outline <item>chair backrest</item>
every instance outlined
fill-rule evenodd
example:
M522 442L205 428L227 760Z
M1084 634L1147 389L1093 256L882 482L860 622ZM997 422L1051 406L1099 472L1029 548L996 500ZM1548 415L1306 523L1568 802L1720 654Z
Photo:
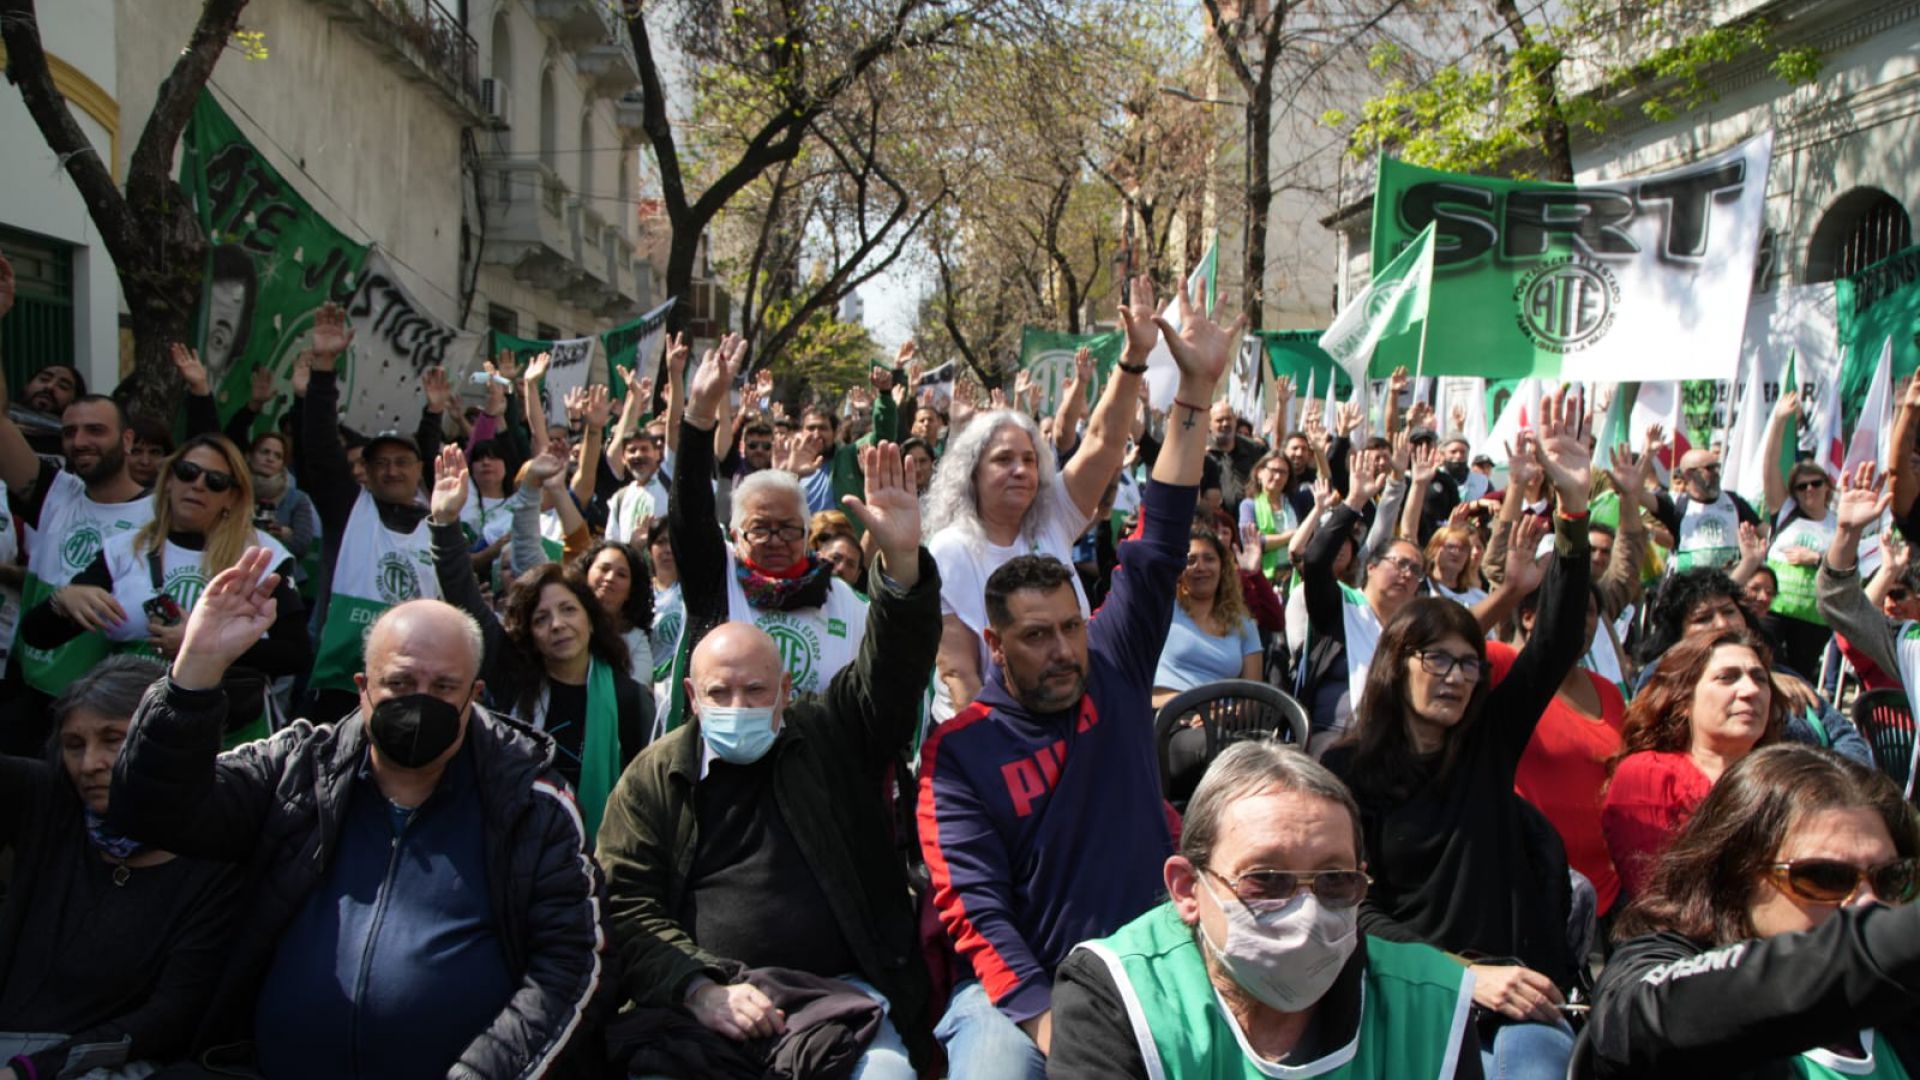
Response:
M1592 1038L1591 1034L1592 1026L1590 1022L1582 1027L1576 1038L1572 1054L1570 1056L1565 1080L1590 1080L1594 1074Z
M1860 694L1853 704L1851 720L1871 747L1878 767L1898 783L1909 800L1913 795L1912 760L1916 737L1914 716L1905 692L1899 689L1881 689Z
M1164 793L1172 790L1169 750L1173 734L1185 719L1197 716L1206 736L1206 759L1209 763L1223 748L1237 740L1256 737L1277 737L1305 750L1310 726L1309 714L1296 699L1269 684L1252 680L1234 679L1209 683L1186 691L1167 701L1156 714L1155 731Z

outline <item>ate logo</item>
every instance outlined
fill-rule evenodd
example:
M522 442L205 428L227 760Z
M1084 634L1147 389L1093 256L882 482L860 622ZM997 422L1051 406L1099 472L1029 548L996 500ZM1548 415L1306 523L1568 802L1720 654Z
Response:
M207 581L202 571L197 567L176 568L168 577L163 586L163 593L173 599L183 612L191 612L205 588Z
M397 552L387 552L381 556L376 570L375 584L381 600L390 605L398 604L421 596L419 577L411 562L404 554Z
M817 661L820 651L819 640L811 625L780 622L764 627L779 649L784 666L791 676L793 689L797 692L810 692L815 689Z
M98 556L102 548L102 537L97 528L89 524L78 527L64 542L61 549L63 564L72 571L83 569Z
M1553 258L1525 275L1514 293L1519 327L1538 348L1558 353L1578 352L1597 344L1615 324L1621 289L1614 273L1603 264L1573 257Z

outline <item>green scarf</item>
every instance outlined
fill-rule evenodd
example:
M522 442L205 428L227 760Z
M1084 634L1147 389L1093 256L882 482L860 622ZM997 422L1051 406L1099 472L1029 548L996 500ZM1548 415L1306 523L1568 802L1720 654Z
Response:
M1282 530L1279 519L1272 504L1264 492L1254 496L1253 503L1256 525L1260 532L1263 544L1265 537L1279 534ZM1275 549L1262 552L1262 573L1272 582L1278 583L1281 559L1285 549Z
M585 823L589 849L594 845L601 819L621 770L618 702L613 670L596 657L591 661L587 682L585 730L583 734L580 777L577 796Z

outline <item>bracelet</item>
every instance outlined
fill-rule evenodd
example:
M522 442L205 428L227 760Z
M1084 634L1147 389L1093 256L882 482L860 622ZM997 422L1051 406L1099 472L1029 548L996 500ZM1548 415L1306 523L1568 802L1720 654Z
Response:
M1591 516L1590 511L1583 511L1576 514L1569 514L1556 508L1554 517L1558 520L1574 523L1588 520Z
M1176 398L1173 403L1175 406L1183 407L1198 413L1208 411L1201 406L1194 405Z
M1143 363L1138 365L1132 365L1122 362L1116 362L1116 368L1123 372L1134 375L1144 375L1148 370L1148 365Z

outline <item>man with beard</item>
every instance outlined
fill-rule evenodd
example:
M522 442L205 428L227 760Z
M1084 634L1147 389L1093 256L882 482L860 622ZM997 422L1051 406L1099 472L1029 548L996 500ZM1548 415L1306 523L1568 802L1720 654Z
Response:
M23 598L25 610L40 604L95 559L109 536L145 525L154 515L146 490L130 476L128 455L135 435L118 403L103 395L71 396L61 415L61 448L68 470L38 456L11 418L0 418L0 480L4 480L14 513L34 529ZM20 649L23 673L31 687L54 696L102 655L103 644L96 635L84 635L55 650ZM108 612L111 622L140 613Z
M1440 444L1441 462L1440 471L1454 482L1459 490L1461 501L1470 502L1476 501L1487 494L1491 487L1490 477L1472 468L1469 461L1470 445L1464 437L1456 434Z
M1210 414L1210 441L1207 454L1220 466L1223 504L1235 512L1245 493L1253 467L1270 449L1263 441L1241 433L1238 429L1240 422L1231 404L1223 400L1213 404Z
M1676 499L1664 493L1658 496L1655 515L1675 539L1671 571L1678 572L1699 567L1724 569L1739 561L1738 532L1740 523L1760 524L1761 518L1741 496L1721 490L1722 465L1714 451L1695 448L1682 455L1676 478L1681 481L1681 496Z
M923 747L919 791L920 834L940 917L961 958L960 982L935 1033L946 1046L953 1080L1041 1077L1050 1042L1053 973L1074 945L1112 932L1155 905L1164 896L1160 868L1173 849L1161 795L1150 702L1153 674L1171 624L1177 579L1184 569L1208 435L1202 413L1236 348L1241 326L1221 327L1193 308L1182 293L1180 332L1159 324L1180 371L1179 389L1142 507L1145 523L1139 539L1119 546L1120 567L1098 619L1088 622L1072 584L1074 569L1049 556L1019 555L996 569L985 583L986 642L995 664L972 704L934 731Z
M51 364L42 368L27 381L18 401L8 411L8 416L21 430L37 454L54 460L56 467L61 464L61 417L74 400L87 394L86 383L76 368L63 364Z
M660 478L662 459L662 439L652 427L633 432L622 440L618 451L616 471L624 472L629 481L610 497L606 533L606 539L631 543L637 534L644 538L646 520L665 518L669 495Z

